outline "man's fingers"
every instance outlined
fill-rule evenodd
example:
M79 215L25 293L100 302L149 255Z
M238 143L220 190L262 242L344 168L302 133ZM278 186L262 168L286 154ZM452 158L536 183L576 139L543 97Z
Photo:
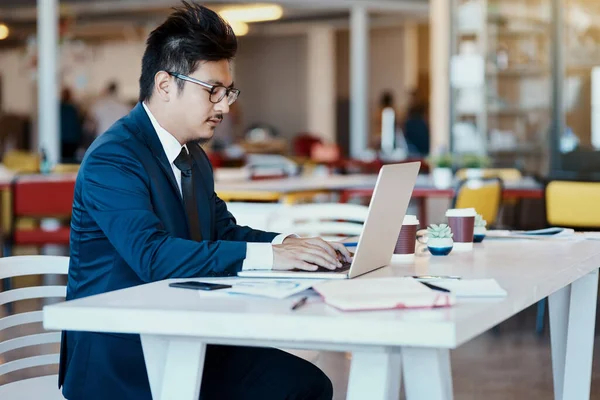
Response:
M309 240L309 243L317 246L323 249L324 250L333 257L337 259L337 255L335 249L327 242L320 238L313 238Z
M330 254L320 247L315 245L310 245L306 247L307 251L311 253L319 256L324 258L330 262L332 264L336 266L340 266L339 263L337 256L335 257L331 256Z
M309 252L305 252L298 257L302 259L302 260L312 264L317 264L315 265L320 266L331 270L335 270L337 268L337 264L334 264L328 261L323 257L317 254L314 254Z
M299 260L294 264L294 268L297 269L307 271L316 271L318 268L318 266L301 260Z
M345 247L342 243L336 242L330 242L330 245L338 252L343 255L343 256L347 262L350 262L352 258L350 253L346 246Z

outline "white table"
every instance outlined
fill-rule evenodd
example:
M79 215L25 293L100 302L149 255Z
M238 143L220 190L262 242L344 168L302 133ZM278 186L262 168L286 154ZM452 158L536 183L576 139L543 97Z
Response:
M343 175L296 177L263 180L247 181L215 181L215 192L231 192L235 191L244 192L252 191L263 192L275 192L284 193L325 190L341 190L355 188L374 188L377 180L377 175L370 175L359 174L355 175Z
M248 180L230 180L216 181L215 186L215 191L220 192L231 192L235 191L244 192L254 191L259 192L275 192L286 193L307 191L326 190L373 189L377 181L377 174L356 174L354 175L335 175L320 177L295 177L276 179L250 181ZM531 177L526 177L520 180L512 181L509 180L504 182L505 188L511 190L539 190L543 186ZM435 189L431 175L419 175L417 179L415 187L421 189Z
M509 293L508 298L462 301L451 309L342 313L319 302L313 302L295 312L290 311L291 299L279 301L250 297L201 294L194 291L168 288L168 282L159 282L50 306L44 307L44 324L46 328L105 332L140 333L151 387L154 399L198 399L206 344L219 344L345 351L353 352L347 399L398 399L401 371L408 400L452 400L452 385L449 351L477 336L543 298L550 296L550 320L555 399L570 400L589 399L600 250L599 242L513 241L488 241L470 253L458 253L442 258L418 258L415 265L383 268L362 278L430 273L437 274L456 274L471 278L494 277Z

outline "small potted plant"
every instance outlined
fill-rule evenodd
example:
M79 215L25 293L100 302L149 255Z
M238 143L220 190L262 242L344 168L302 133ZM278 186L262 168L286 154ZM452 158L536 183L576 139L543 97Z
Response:
M437 188L442 189L446 189L451 187L453 183L453 158L451 154L442 154L438 156L431 157L428 161L432 168L432 173L433 185Z
M487 230L486 227L487 223L480 214L477 214L475 219L474 232L474 243L481 243L484 239L486 235Z
M436 225L432 223L427 229L428 238L427 243L428 248L431 254L435 256L443 256L447 255L452 251L453 247L453 234L449 226L445 224Z
M461 164L462 168L466 168L466 177L470 179L476 179L484 177L483 169L490 165L490 161L488 157L480 155L474 154L467 154L462 157Z

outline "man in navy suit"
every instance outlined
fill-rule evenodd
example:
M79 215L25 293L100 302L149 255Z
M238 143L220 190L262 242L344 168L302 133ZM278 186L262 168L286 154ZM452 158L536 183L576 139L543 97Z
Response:
M237 40L231 28L215 13L199 5L186 3L150 34L142 63L140 82L140 102L129 115L120 120L94 142L83 160L76 183L71 228L71 256L66 299L75 299L164 279L234 275L242 269L294 269L315 270L318 265L333 270L341 266L336 251L349 259L348 251L339 244L260 231L238 226L224 203L215 194L212 168L199 143L208 140L239 94L232 81L230 63L237 50ZM201 392L201 399L332 399L331 383L319 369L306 361L279 350L221 346L208 346ZM68 400L122 399L149 400L151 396L139 335L81 332L63 332L59 384Z

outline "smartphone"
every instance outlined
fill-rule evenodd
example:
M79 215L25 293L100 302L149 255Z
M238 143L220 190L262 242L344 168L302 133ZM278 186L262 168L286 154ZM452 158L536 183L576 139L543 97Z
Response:
M202 290L209 291L229 288L233 287L230 285L212 283L193 281L189 281L185 282L181 282L169 283L169 287L181 288L197 290Z

